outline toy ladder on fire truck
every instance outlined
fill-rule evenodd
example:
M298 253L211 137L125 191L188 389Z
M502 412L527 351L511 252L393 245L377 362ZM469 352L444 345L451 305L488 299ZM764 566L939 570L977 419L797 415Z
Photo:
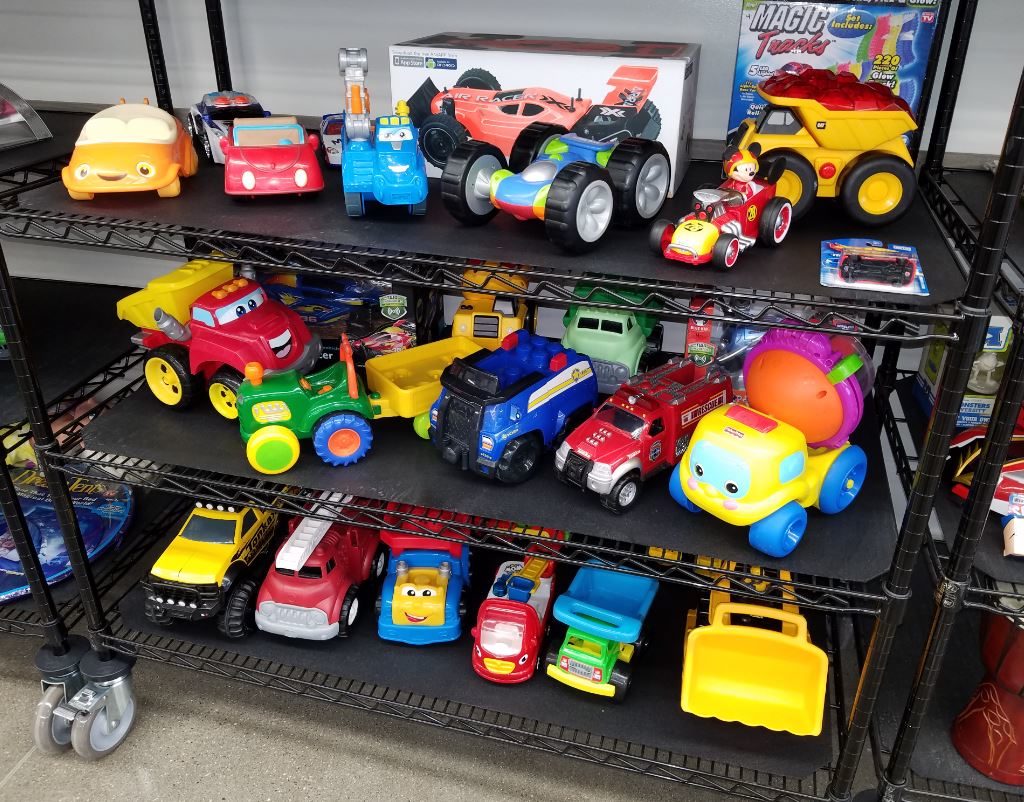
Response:
M304 517L298 524L278 553L275 564L277 568L293 571L297 571L304 566L306 561L319 544L332 525L332 521L311 517ZM339 493L325 493L320 496L321 500L331 503L351 499ZM316 512L320 510L319 503L310 512Z

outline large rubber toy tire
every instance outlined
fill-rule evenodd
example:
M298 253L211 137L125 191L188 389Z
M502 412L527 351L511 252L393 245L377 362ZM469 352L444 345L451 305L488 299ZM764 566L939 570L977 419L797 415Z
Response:
M773 151L760 158L761 171L766 174L770 172L775 162L781 159L785 159L785 166L782 175L777 183L777 197L783 197L790 201L793 207L793 219L798 220L804 216L813 205L817 195L818 179L814 167L802 156L790 151Z
M173 620L170 614L162 607L155 602L148 599L144 603L144 614L147 620L160 626L169 626Z
M716 242L712 250L712 255L711 264L716 270L723 271L731 270L735 266L741 252L739 240L734 236L726 234L722 234Z
M766 205L761 214L758 227L758 242L768 247L776 247L784 241L791 227L793 218L793 209L791 204L787 199L776 197L769 201Z
M616 145L606 166L615 190L615 220L619 225L630 226L643 224L655 218L660 211L670 190L671 167L667 151L658 141L629 137Z
M65 698L65 688L61 685L52 685L45 690L36 708L32 725L33 740L38 750L45 754L58 754L71 748L71 735L72 725L63 718L54 714L56 709Z
M672 221L662 218L655 221L651 226L648 236L648 243L652 251L660 256L664 256L664 249L663 244L667 239L670 240L675 229L675 225Z
M643 484L639 471L634 470L629 472L618 480L609 493L601 498L602 505L616 514L620 514L632 508L638 500L641 494Z
M325 463L334 466L346 466L356 462L367 454L372 445L373 436L370 424L362 417L353 413L337 413L327 416L318 422L313 431L313 442L316 452Z
M193 403L196 379L189 370L188 351L182 346L169 344L151 350L146 358L144 371L147 384L153 394L163 405L180 411L187 408Z
M357 619L359 607L358 592L358 586L352 584L349 588L342 602L339 614L339 624L338 637L343 638L348 637Z
M269 475L280 474L290 469L298 459L301 450L297 436L289 428L279 425L272 425L261 428L251 435L246 445L246 453L249 463L254 470Z
M506 159L499 149L491 144L470 140L457 147L445 164L441 179L442 202L451 215L465 225L479 225L487 223L498 211L490 202L489 186L487 197L482 197L474 191L479 180L481 192L485 181L489 184L487 174L507 167Z
M595 247L610 227L614 216L615 194L608 172L596 165L582 162L573 162L564 167L551 183L545 206L545 228L550 241L570 253L582 253ZM592 227L585 234L581 229L580 214L592 219Z
M496 77L486 70L479 68L471 68L462 73L454 84L455 87L464 88L470 88L491 91L500 91L501 87L500 83Z
M224 605L224 609L217 621L218 630L226 637L233 639L241 639L255 630L254 612L257 593L256 583L249 578L236 582L229 592Z
M704 511L688 499L683 490L681 478L681 463L677 463L671 474L669 485L670 495L678 504L688 511L696 514Z
M820 510L827 514L836 514L846 509L858 495L863 485L867 469L867 461L865 453L859 446L852 445L843 450L831 465L823 481L817 505Z
M467 141L471 136L465 126L454 117L443 112L427 116L419 127L419 144L424 156L428 162L439 168L444 168L449 158L453 154L457 147Z
M384 544L380 544L376 549L370 571L370 578L377 580L381 580L386 575L389 555L389 548Z
M790 554L800 542L806 529L807 521L807 514L805 509L795 501L790 501L780 509L750 527L749 544L755 549L772 557L781 558Z
M613 665L609 677L609 683L613 686L614 692L611 698L613 702L619 703L624 699L630 685L631 679L631 669L629 664L618 660Z
M543 446L538 436L534 433L528 433L511 440L506 446L504 451L495 468L495 478L506 484L517 484L527 480L538 470L543 452Z
M916 190L916 177L910 165L895 156L866 156L848 170L842 179L839 196L846 212L856 222L870 226L883 225L899 218L908 210L913 201Z
M515 173L519 173L539 158L550 140L567 133L567 129L562 125L534 122L529 125L519 133L513 145L508 162L510 170Z
M107 721L107 708L105 704L94 708L87 713L80 713L74 720L71 731L71 743L77 754L84 759L91 761L99 760L115 751L131 732L135 721L136 705L133 692L117 725L108 732Z
M641 110L641 114L647 112L648 116L648 120L642 131L638 132L638 136L644 139L655 140L659 137L662 127L662 120L660 112L657 106L648 100Z
M235 369L228 367L223 367L214 374L208 385L208 396L215 411L223 417L229 420L237 420L238 416L237 405L237 396L244 377Z

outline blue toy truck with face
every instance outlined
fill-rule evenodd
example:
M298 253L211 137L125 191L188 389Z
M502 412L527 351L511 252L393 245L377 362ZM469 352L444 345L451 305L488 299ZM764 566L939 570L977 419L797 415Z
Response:
M441 374L442 393L430 410L430 438L444 459L459 467L512 485L526 480L538 469L543 452L551 448L559 435L567 432L591 414L598 395L597 378L590 358L543 337L521 330L508 335L496 351L482 350L464 359L458 358Z

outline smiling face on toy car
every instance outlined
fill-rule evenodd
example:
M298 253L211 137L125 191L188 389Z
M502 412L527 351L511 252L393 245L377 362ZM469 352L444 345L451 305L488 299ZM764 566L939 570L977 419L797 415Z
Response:
M392 610L392 620L394 624L420 626L442 626L445 622L445 599L447 583L438 568L411 568L403 575L397 575Z

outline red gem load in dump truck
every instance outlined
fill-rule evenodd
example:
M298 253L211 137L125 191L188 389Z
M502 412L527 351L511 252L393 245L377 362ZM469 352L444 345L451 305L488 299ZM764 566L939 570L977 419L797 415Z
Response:
M733 400L733 388L728 374L715 364L705 369L691 361L677 359L641 375L632 382L621 386L597 411L566 438L555 454L555 470L562 481L599 494L604 506L617 514L629 509L639 497L643 481L658 471L676 464L685 450L698 421L704 414Z

